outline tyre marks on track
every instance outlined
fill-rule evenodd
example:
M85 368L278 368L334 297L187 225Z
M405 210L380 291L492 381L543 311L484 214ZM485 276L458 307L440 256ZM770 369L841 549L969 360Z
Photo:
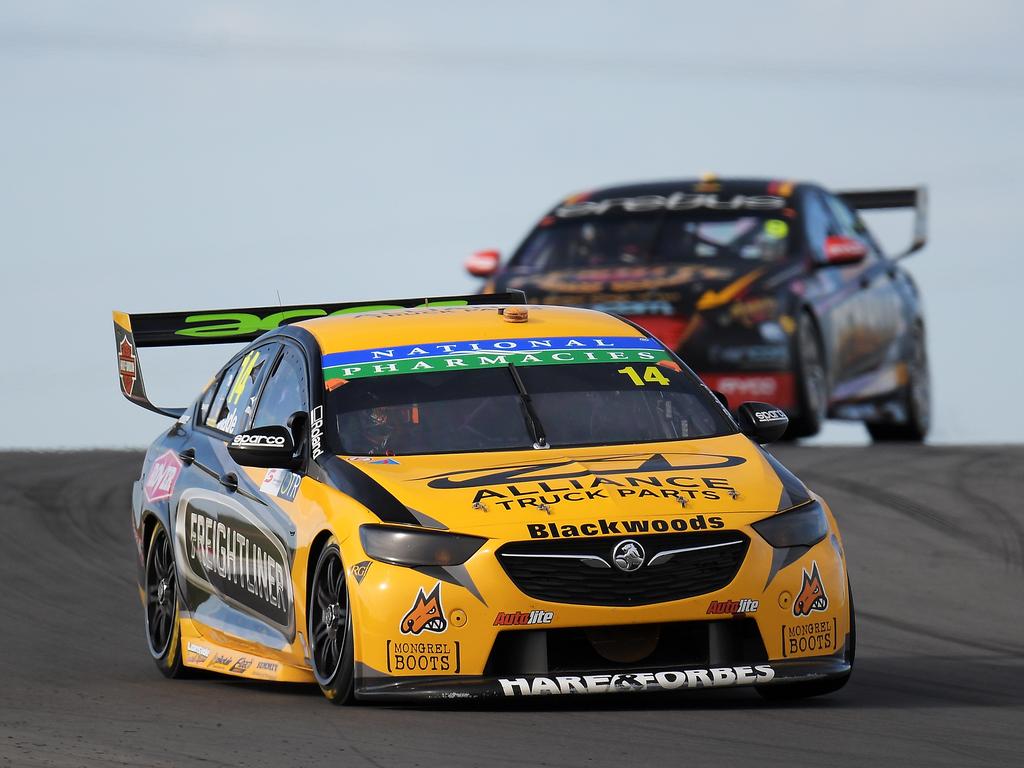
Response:
M1002 451L995 450L966 460L961 466L961 471L953 476L953 486L959 495L970 503L970 509L983 517L997 533L997 541L1002 550L1002 559L1012 572L1024 572L1024 524L1008 508L1006 499L1010 499L1020 508L1022 496L1019 489L1009 488L1005 497L998 493L982 494L979 488L991 488L992 484L982 479L989 476L995 476L1000 484L1013 482L1009 479L1017 476L1024 477L1024 467ZM1019 482L1024 487L1024 481Z
M963 544L988 557L998 554L1001 561L1014 570L1024 570L1024 527L1008 510L973 490L992 470L978 468L991 462L988 451L980 455L977 448L968 453L954 449L933 449L917 446L909 446L895 452L892 446L868 448L870 463L878 462L877 469L861 463L855 476L845 466L844 458L852 449L842 449L838 457L824 452L822 459L811 461L797 473L812 487L830 488L870 502L892 511L945 537L952 542ZM917 494L912 497L903 489L913 489ZM1023 472L1019 491L1024 494ZM986 522L979 525L979 516ZM899 464L892 460L898 455Z

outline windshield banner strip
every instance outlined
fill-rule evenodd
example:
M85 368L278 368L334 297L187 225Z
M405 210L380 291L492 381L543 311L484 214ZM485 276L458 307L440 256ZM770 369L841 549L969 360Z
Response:
M484 355L531 352L541 350L603 350L640 349L661 350L661 345L652 338L634 336L604 337L575 336L567 337L512 338L411 345L330 353L323 356L323 368L344 365L360 365L411 359L416 360L431 357L446 357L465 354L480 354Z
M398 355L396 349L394 358L363 359L337 364L330 355L324 357L324 380L341 379L348 380L368 377L433 372L457 369L470 370L504 367L513 362L517 366L628 362L656 363L671 360L669 353L653 340L633 337L617 339L581 339L581 346L557 346L533 348L512 349L496 348L494 342L479 342L445 345L455 347L478 345L480 349L460 349L442 354L430 354L425 350L414 355ZM518 339L511 341L524 342L533 340ZM600 345L592 344L596 341L605 342Z

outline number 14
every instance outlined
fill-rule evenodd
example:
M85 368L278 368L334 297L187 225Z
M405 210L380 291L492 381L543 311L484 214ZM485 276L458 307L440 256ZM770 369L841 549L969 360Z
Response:
M648 366L645 368L642 376L634 366L628 366L616 371L627 376L635 386L645 386L645 383L656 383L662 386L666 386L670 384L669 379L655 366Z

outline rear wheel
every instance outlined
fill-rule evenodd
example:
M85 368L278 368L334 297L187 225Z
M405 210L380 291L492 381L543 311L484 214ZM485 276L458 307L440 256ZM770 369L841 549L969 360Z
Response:
M353 701L354 673L353 629L344 567L336 539L332 537L326 544L317 561L311 586L308 610L308 632L313 672L325 696L334 704L347 704Z
M931 405L930 386L930 377L924 331L920 326L914 332L914 347L907 365L908 369L908 380L902 392L906 421L899 423L867 423L866 426L874 442L923 442L930 428Z
M812 436L820 430L825 419L828 401L827 376L821 342L814 320L806 311L799 314L796 336L795 363L794 368L798 412L790 421L789 427L784 437L790 439Z
M150 652L159 670L168 678L186 677L187 669L182 662L178 599L176 584L176 572L170 539L163 525L159 522L154 526L147 553L144 585L147 640Z
M845 686L851 676L855 658L856 642L856 617L852 592L848 583L850 622L850 628L848 644L846 651L846 659L852 669L840 677L796 683L783 683L758 687L757 692L765 699L771 701L780 701L800 699L829 694L839 690Z

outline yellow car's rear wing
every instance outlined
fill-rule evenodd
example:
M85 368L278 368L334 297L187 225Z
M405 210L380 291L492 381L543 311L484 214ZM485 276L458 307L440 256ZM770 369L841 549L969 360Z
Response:
M894 256L894 258L903 258L923 248L927 241L927 186L918 187L857 190L842 191L835 193L851 207L858 210L874 210L912 208L915 214L914 235L911 245L904 251Z
M148 399L137 350L146 347L234 343L248 343L270 330L301 320L338 314L421 307L515 304L526 304L526 295L519 290L497 294L428 297L360 302L298 305L203 311L136 314L114 311L113 316L119 380L122 394L132 402L146 409L174 418L180 417L185 409L157 407Z

